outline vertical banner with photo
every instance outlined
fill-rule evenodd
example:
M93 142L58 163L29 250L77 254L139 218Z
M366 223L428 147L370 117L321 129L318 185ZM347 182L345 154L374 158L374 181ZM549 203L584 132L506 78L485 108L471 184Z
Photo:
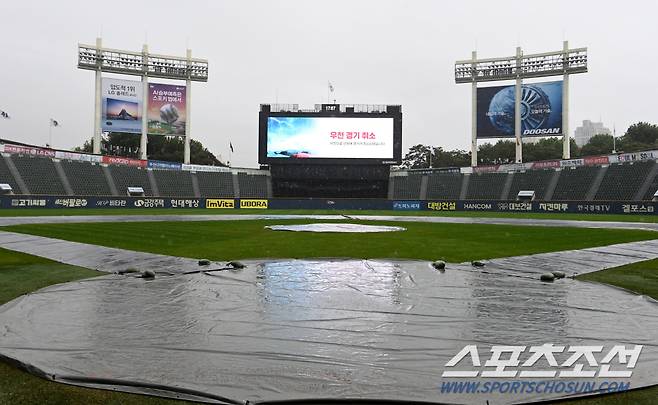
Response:
M186 114L186 86L151 83L153 84L149 84L148 103L148 134L171 136L185 136Z
M102 107L101 124L102 131L109 132L141 133L142 121L142 92L143 90L141 81L134 81L109 78L102 78L102 84L101 103Z
M562 80L553 82L533 83L522 84L521 111L521 133L522 137L543 136L555 136L562 135ZM508 86L482 87L477 89L477 138L497 138L514 137L515 115L514 107L515 101L515 85Z

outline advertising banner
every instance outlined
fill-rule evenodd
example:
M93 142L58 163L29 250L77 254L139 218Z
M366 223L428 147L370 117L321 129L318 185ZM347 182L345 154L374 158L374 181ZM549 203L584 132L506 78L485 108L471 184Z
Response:
M608 156L592 156L588 157L584 157L583 161L585 166L604 165L609 163L609 161Z
M268 117L267 128L267 158L296 159L310 159L319 158L394 159L394 118L386 117L373 118L351 117Z
M625 153L616 155L617 159L617 162L629 162L634 161L647 160L658 159L658 151L655 150L651 151L647 151L631 153Z
M500 165L491 165L487 166L479 166L473 167L473 172L476 173L495 172L499 170Z
M394 201L392 205L393 210L412 211L416 211L421 210L421 202L419 201Z
M147 160L142 160L122 157L112 156L102 156L102 163L111 164L123 165L141 167L147 167Z
M99 163L102 161L102 157L98 155L87 154L81 153L62 151L55 151L55 158L60 159L64 159L78 161L94 162Z
M180 163L155 160L148 160L147 167L154 169L175 170L181 170L182 164Z
M315 209L323 208L365 210L376 209L380 210L425 211L481 211L559 213L626 214L658 215L658 202L640 201L619 202L615 201L578 202L572 201L535 201L531 202L488 200L436 200L420 201L416 200L354 199L327 200L321 199L244 199L222 198L176 198L142 197L52 196L28 195L0 196L0 209L43 208L68 208L75 209L98 208L182 208L215 209Z
M229 172L230 168L223 166L211 166L207 165L187 164L182 164L181 169L186 171L205 172Z
M148 133L154 135L177 136L185 136L186 114L186 86L150 83L148 91Z
M555 168L560 167L560 161L558 160L551 160L547 161L543 161L533 162L532 165L532 169L538 169Z
M522 137L541 136L556 136L562 134L562 81L526 84L522 84L521 111L521 133ZM508 86L482 87L477 89L477 138L504 138L515 137L515 85Z
M14 154L20 154L36 156L55 157L55 151L50 149L46 149L33 147L21 146L17 145L5 144L4 152Z
M143 88L141 82L137 81L124 80L111 78L102 78L101 109L101 125L102 131L109 132L141 133L142 121L142 94Z

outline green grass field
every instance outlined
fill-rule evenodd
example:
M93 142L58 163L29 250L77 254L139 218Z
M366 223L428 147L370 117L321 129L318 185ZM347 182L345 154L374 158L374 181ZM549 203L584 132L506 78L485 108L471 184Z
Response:
M299 224L316 222L311 220L257 220L250 221L158 222L88 223L19 225L1 228L6 230L113 247L185 257L225 260L246 258L315 257L400 258L436 260L440 259L455 262L582 248L657 238L658 233L636 230L514 226L475 224L471 225L455 224L376 222L369 221L362 223L405 226L406 231L389 233L361 234L278 232L263 228L267 225L288 223Z
M83 209L27 209L0 209L0 217L43 216L72 216L95 215L220 215L233 214L242 215L251 214L274 215L376 215L403 216L433 216L456 217L507 218L554 219L562 219L588 221L610 221L658 223L658 215L590 214L564 213L484 212L411 211L373 210L284 210L232 209L228 210L218 209Z
M409 229L403 232L364 235L360 234L318 234L278 232L263 229L264 225L286 223L309 223L313 220L263 220L255 221L125 223L46 224L5 227L0 229L123 248L180 256L201 257L218 260L263 257L335 257L443 259L452 262L580 248L624 242L658 238L658 234L648 231L479 225L377 222L382 224L403 226ZM162 404L175 402L162 399L68 386L43 380L0 362L0 404L38 403L49 404ZM0 249L0 304L26 293L52 284L96 276L97 272ZM582 276L583 280L609 283L658 298L658 259ZM658 394L658 387L565 403L586 405L636 404L653 404Z

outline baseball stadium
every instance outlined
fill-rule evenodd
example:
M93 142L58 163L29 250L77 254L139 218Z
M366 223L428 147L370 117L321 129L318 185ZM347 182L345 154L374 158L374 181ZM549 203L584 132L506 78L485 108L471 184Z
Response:
M405 121L416 112L404 103L346 103L333 100L334 85L327 82L327 99L311 105L252 100L250 109L257 132L247 134L258 146L246 153L259 164L240 168L222 159L200 160L192 125L192 95L211 78L210 61L194 56L153 54L146 44L139 50L108 48L99 36L94 44L77 43L77 64L70 64L94 100L93 127L83 148L53 147L52 132L67 128L51 118L48 145L3 130L0 136L0 404L506 404L545 403L597 405L658 403L658 127L643 122L630 127L608 152L575 145L569 118L582 105L569 89L591 71L588 47L572 48L567 40L549 52L527 53L518 46L513 56L481 58L478 52L450 61L451 84L465 93L471 84L467 143L463 164L443 164L440 152L448 145L407 147ZM0 124L16 120L10 98L2 100ZM491 139L508 148L509 155L488 159ZM532 151L550 143L558 155L535 159ZM177 145L168 159L163 153L165 141Z

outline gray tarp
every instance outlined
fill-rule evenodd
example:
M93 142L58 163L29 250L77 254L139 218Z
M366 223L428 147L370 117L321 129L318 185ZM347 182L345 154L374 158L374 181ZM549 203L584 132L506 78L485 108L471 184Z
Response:
M377 225L368 225L348 223L310 223L312 224L292 225L273 225L265 226L265 228L277 231L311 232L328 233L367 233L390 232L403 231L407 229L401 227Z
M441 378L447 362L467 344L477 344L484 365L492 345L603 345L606 351L616 345L644 345L631 379L631 389L658 383L658 305L654 300L598 284L565 279L543 284L532 271L504 270L502 261L481 269L449 265L445 273L434 270L426 261L282 260L263 262L250 261L245 269L172 276L159 275L153 281L116 275L53 286L22 297L0 307L0 354L46 373L59 381L153 393L150 388L169 388L173 391L197 391L241 402L314 398L411 400L454 403L513 403L561 397L565 394L442 394L442 383L461 379ZM534 369L546 366L539 361Z

